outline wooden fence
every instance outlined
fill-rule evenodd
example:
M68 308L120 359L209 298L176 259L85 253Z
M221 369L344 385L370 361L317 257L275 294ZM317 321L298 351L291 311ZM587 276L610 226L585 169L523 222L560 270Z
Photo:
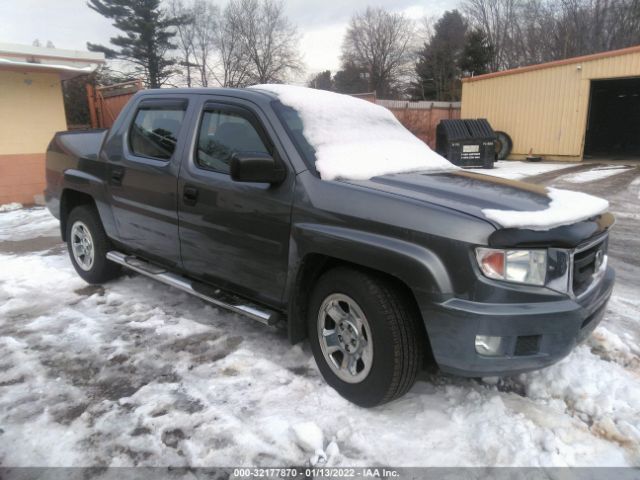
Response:
M109 128L112 126L120 112L129 100L135 93L143 88L141 80L137 80L113 85L95 87L87 83L87 96L92 128Z

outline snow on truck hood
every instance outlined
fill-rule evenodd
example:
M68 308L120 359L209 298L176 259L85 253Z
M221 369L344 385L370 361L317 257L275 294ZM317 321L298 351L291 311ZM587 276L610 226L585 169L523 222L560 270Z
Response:
M274 93L281 103L297 111L303 123L303 134L315 151L316 159L316 168L323 180L366 180L383 175L413 172L446 172L460 169L432 150L404 127L388 109L351 96L322 90L281 84L263 84L250 87ZM548 208L542 210L526 211L487 209L481 210L484 216L505 228L519 228L537 230L546 230L564 225L569 225L598 215L607 210L609 205L606 200L583 193L551 188L547 188L547 195L550 200ZM509 199L505 197L505 205L509 205Z
M565 225L570 225L596 216L608 210L609 202L604 199L584 193L548 187L547 192L550 202L547 209L534 211L520 211L492 209L483 209L482 213L489 219L494 221L505 228L520 228L534 230L546 230Z

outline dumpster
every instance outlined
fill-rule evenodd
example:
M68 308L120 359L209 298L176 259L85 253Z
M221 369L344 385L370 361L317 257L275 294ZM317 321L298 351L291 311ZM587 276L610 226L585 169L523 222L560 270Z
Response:
M496 154L495 147L496 135L488 121L484 119L447 119L440 121L436 129L436 151L454 164L462 167L493 168Z

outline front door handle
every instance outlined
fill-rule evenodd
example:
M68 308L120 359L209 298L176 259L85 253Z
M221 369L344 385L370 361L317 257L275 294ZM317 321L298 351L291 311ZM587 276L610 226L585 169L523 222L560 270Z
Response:
M114 185L120 185L122 184L122 180L124 176L124 169L120 167L117 167L112 169L111 174L111 183Z
M183 192L183 200L186 205L196 205L198 198L198 193L199 193L197 188L192 186L185 186Z

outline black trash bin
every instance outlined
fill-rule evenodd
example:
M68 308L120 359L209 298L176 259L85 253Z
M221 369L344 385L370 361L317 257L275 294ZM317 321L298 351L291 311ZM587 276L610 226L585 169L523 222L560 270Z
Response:
M492 168L495 160L495 147L496 135L487 119L450 119L448 120L441 120L436 129L436 151L456 165L463 167Z

